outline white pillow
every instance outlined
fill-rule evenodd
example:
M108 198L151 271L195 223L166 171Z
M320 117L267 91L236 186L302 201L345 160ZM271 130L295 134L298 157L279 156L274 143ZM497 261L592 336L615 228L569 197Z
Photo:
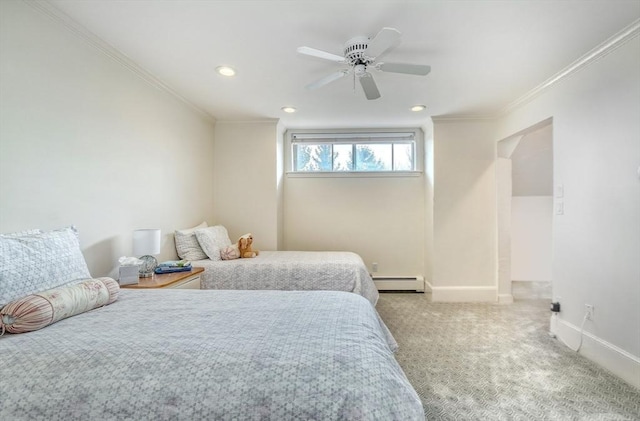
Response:
M38 232L34 230L27 232L0 235L0 308L12 300L31 294L65 285L73 284L91 278L89 271L79 246L78 233L74 226L48 232Z
M221 250L224 249L232 244L229 238L227 230L224 226L220 225L196 230L195 234L202 249L212 261L221 261Z
M177 253L181 260L182 259L192 261L206 259L207 256L200 246L195 234L195 230L208 227L207 222L203 222L196 227L185 229L175 231L175 244Z

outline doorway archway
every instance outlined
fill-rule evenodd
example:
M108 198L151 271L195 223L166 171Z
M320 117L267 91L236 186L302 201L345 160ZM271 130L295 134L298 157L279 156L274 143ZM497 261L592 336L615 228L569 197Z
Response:
M513 279L528 281L551 281L551 252L553 197L553 150L552 119L549 118L498 142L496 162L497 222L497 261L498 303L513 303L512 283Z

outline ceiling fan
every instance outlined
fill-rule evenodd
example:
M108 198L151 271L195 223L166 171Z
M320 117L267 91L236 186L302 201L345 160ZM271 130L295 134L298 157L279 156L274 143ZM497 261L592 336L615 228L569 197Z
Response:
M373 69L384 72L398 73L425 76L430 72L430 66L417 64L377 62L375 61L387 51L400 43L401 34L396 28L383 27L373 39L365 36L358 36L351 39L344 44L343 57L335 54L305 46L297 48L298 53L348 65L349 67L330 74L307 85L306 89L316 89L339 79L353 72L354 78L358 78L368 100L375 100L381 96L373 76L368 70Z

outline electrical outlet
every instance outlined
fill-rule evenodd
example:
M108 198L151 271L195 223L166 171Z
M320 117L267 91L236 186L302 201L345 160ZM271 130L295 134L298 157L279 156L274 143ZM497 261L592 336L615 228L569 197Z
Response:
M377 272L378 270L378 264L377 262L373 262L372 265L372 272Z
M586 319L591 320L593 319L594 311L594 306L589 304L585 304Z

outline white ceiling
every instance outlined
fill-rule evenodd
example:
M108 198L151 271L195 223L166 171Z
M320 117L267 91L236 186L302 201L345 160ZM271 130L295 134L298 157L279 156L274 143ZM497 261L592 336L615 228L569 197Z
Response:
M156 0L136 1L114 0L49 0L56 7L170 87L189 102L219 120L281 119L286 127L375 127L421 126L430 116L493 116L635 21L640 18L640 0L522 0L394 1L390 0L292 1L253 0L223 1ZM384 56L384 61L429 64L433 71L426 77L374 72L382 98L372 101L366 101L359 85L353 91L353 79L347 77L314 91L305 90L306 84L341 68L338 64L296 54L296 47L307 46L341 55L343 43L357 35L373 36L383 27L394 27L403 34L402 43ZM234 66L239 73L233 78L224 78L213 71L222 64ZM425 104L428 110L417 114L408 110L413 104ZM280 110L285 105L298 107L298 113L289 116Z

